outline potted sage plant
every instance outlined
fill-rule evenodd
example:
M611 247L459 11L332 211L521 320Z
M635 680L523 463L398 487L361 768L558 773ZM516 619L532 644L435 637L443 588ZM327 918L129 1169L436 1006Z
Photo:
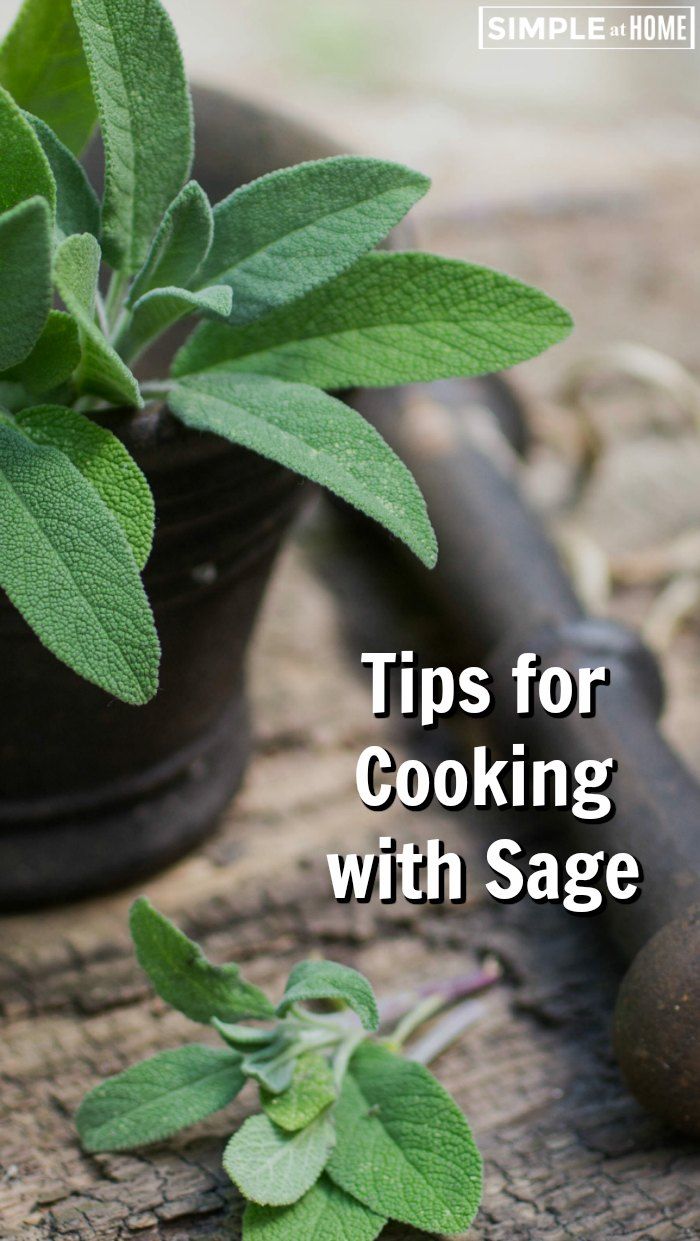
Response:
M350 390L493 372L534 356L569 334L571 318L545 294L490 269L428 254L374 249L428 190L428 178L399 164L355 155L329 155L317 139L249 106L199 94L196 107L203 141L195 167L193 107L175 31L160 0L26 0L0 49L0 626L4 649L0 675L0 902L6 906L78 894L124 881L182 853L213 824L240 781L248 748L243 676L245 649L274 558L309 483L320 484L385 527L430 567L438 554L425 504L411 475L373 427L339 397ZM78 159L98 126L100 135L84 165Z

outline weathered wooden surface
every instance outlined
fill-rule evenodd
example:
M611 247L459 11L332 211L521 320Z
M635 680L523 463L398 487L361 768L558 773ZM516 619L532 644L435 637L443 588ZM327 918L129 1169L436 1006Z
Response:
M438 1073L468 1112L486 1159L486 1194L473 1237L485 1241L642 1238L657 1241L692 1241L700 1228L698 1155L641 1112L620 1083L609 1049L609 1022L618 969L590 922L525 904L504 908L480 897L476 879L466 908L336 905L330 896L324 855L328 849L371 848L380 830L415 840L438 834L476 863L484 853L482 826L431 809L418 816L394 810L381 820L362 809L354 790L354 761L362 746L395 726L371 719L365 677L341 634L341 619L383 616L354 577L335 591L313 574L296 549L286 555L270 599L253 665L258 747L244 792L219 833L206 848L144 887L153 901L200 939L213 959L237 958L255 981L279 990L288 967L302 955L320 951L366 970L381 991L400 989L409 980L461 974L486 951L497 955L505 967L505 982L485 1000L485 1015L437 1065ZM71 1117L86 1087L146 1055L207 1033L166 1008L152 993L134 961L126 932L126 911L133 892L35 916L5 918L0 926L0 1000L4 1025L0 1057L0 1238L25 1241L236 1240L240 1208L219 1164L223 1141L254 1102L252 1095L166 1145L136 1156L85 1157L78 1146ZM416 751L416 738L394 732L392 744ZM400 1227L390 1235L409 1241L410 1231Z

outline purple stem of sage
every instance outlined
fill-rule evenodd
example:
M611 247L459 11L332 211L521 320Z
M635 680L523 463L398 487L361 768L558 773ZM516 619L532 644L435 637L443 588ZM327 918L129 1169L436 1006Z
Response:
M489 988L499 981L502 976L502 969L495 958L490 958L485 961L480 969L469 974L459 975L452 978L435 980L414 989L391 994L379 1000L380 1025L384 1027L400 1020L418 1006L423 1010L423 1002L436 1001L430 1012L425 1010L424 1021L440 1009L448 1007Z
M485 1015L487 1009L485 1004L477 1000L468 999L457 1005L448 1012L424 1035L413 1043L406 1053L408 1059L428 1066L461 1037L466 1029Z

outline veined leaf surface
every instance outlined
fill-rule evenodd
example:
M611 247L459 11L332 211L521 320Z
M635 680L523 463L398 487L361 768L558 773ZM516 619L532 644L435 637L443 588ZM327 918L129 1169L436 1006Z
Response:
M243 1220L243 1241L291 1241L312 1239L316 1241L376 1241L388 1221L373 1212L339 1188L323 1174L316 1184L295 1205L279 1208L263 1207L251 1202L247 1205Z
M51 219L47 201L37 197L21 203L0 216L0 372L22 363L34 349L45 327L51 304Z
M136 302L127 326L117 342L117 346L123 356L133 361L157 337L183 318L195 314L206 318L226 319L230 311L232 302L232 291L228 286L218 285L195 292L177 287L157 288L145 294Z
M153 498L146 478L117 436L85 415L65 407L48 405L25 410L16 415L16 424L35 442L60 449L94 488L120 524L127 538L139 568L143 568L150 553L153 539L155 515Z
M172 372L177 377L223 365L337 391L357 386L384 386L458 376L471 376L497 371L534 356L566 336L572 327L569 315L545 294L492 270L428 254L378 252L364 256L347 272L293 304L286 306L243 328L208 323L199 327L176 356Z
M181 191L167 209L150 249L145 264L134 280L129 293L128 305L132 305L147 293L154 289L173 286L185 288L193 281L210 249L214 227L212 210L206 194L196 182L190 181Z
M193 1020L208 1024L216 1017L225 1022L249 1018L265 1019L274 1016L274 1008L262 991L242 978L238 966L232 963L218 966L208 961L200 948L144 898L140 898L133 904L130 915L130 926L138 961L147 974L158 994L167 1002Z
M62 236L88 232L99 238L101 213L100 204L82 166L49 126L40 119L27 113L26 117L35 132L49 163L56 186L56 227Z
M296 1003L318 1000L333 1000L349 1006L359 1018L364 1028L369 1032L377 1031L379 1023L379 1015L373 990L370 983L361 973L343 964L327 960L300 961L291 971L285 990L284 998L278 1008L280 1015L285 1014Z
M75 379L81 390L102 396L114 403L142 408L143 403L137 381L129 369L105 337L95 321L94 312L100 265L100 246L91 233L70 236L60 245L54 260L54 281L65 306L78 322L83 356Z
M0 429L0 585L47 648L79 674L127 703L142 704L156 693L160 650L153 620L134 557L121 527L95 490L61 451L33 443L19 430L3 425Z
M214 241L200 275L200 283L229 283L234 292L231 322L246 323L328 281L349 266L381 240L429 188L429 178L402 165L356 156L338 156L272 172L237 190L214 208Z
M222 369L187 377L175 384L168 397L171 410L187 425L219 434L281 464L326 487L380 523L404 541L429 567L436 562L436 541L421 494L410 473L372 426L346 405L318 389L302 384L290 384L260 376L226 371Z
M6 88L21 107L50 124L63 143L76 155L82 151L93 129L97 116L89 75L70 0L24 0L17 17L0 48L0 84Z
M261 1100L264 1111L272 1122L287 1132L295 1132L309 1124L336 1099L336 1093L333 1071L327 1059L319 1053L306 1053L298 1058L295 1065L291 1084L284 1091L275 1094L261 1088Z
M74 12L81 35L95 95L104 142L106 168L103 213L103 242L106 259L114 268L133 274L142 266L161 218L189 175L193 151L192 109L177 37L168 14L159 0L73 0Z
M163 1140L184 1127L197 1122L225 1106L235 1098L245 1083L238 1058L234 1052L194 1044L160 1053L103 1082L86 1096L77 1112L76 1123L83 1147L90 1152L126 1150Z
M0 193L0 212L6 212L17 205L37 196L45 199L53 213L56 201L56 186L48 160L30 122L5 89L0 88Z
M319 1117L305 1128L293 1134L287 1133L278 1128L262 1113L249 1118L230 1140L223 1156L224 1168L244 1196L250 1201L269 1206L287 1205L298 1201L316 1182L327 1162L335 1141L334 1127L330 1119L324 1116Z
M79 364L81 356L81 349L77 324L72 316L60 311L51 310L42 331L30 353L22 362L2 373L0 379L21 384L29 394L40 395L57 388L69 379Z
M337 1143L328 1165L328 1174L341 1188L378 1213L432 1233L460 1234L469 1227L479 1206L482 1182L481 1159L464 1116L449 1095L424 1066L395 1055L380 1045L364 1043L355 1051L336 1110Z

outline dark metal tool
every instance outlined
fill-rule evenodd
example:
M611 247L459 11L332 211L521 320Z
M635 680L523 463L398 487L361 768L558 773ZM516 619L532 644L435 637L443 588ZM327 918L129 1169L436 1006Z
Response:
M515 741L526 741L533 757L562 758L572 767L586 758L616 757L619 766L614 778L615 816L606 823L586 823L556 811L566 849L631 853L641 861L645 875L641 896L633 905L610 902L601 916L631 967L621 990L616 1023L616 1048L625 1077L642 1102L676 1126L700 1137L700 912L700 838L700 789L661 736L658 719L663 705L662 680L654 657L627 627L586 615L550 541L522 496L493 426L497 423L511 446L521 449L523 437L512 395L498 380L430 384L404 410L402 393L361 393L356 402L409 466L424 493L441 551L437 568L419 582L438 604L462 664L478 663L493 673L497 710L484 722L492 744L505 750ZM611 684L598 691L595 717L551 717L537 707L531 720L515 715L510 668L523 650L538 653L544 666L556 664L569 669L606 665L611 671Z

